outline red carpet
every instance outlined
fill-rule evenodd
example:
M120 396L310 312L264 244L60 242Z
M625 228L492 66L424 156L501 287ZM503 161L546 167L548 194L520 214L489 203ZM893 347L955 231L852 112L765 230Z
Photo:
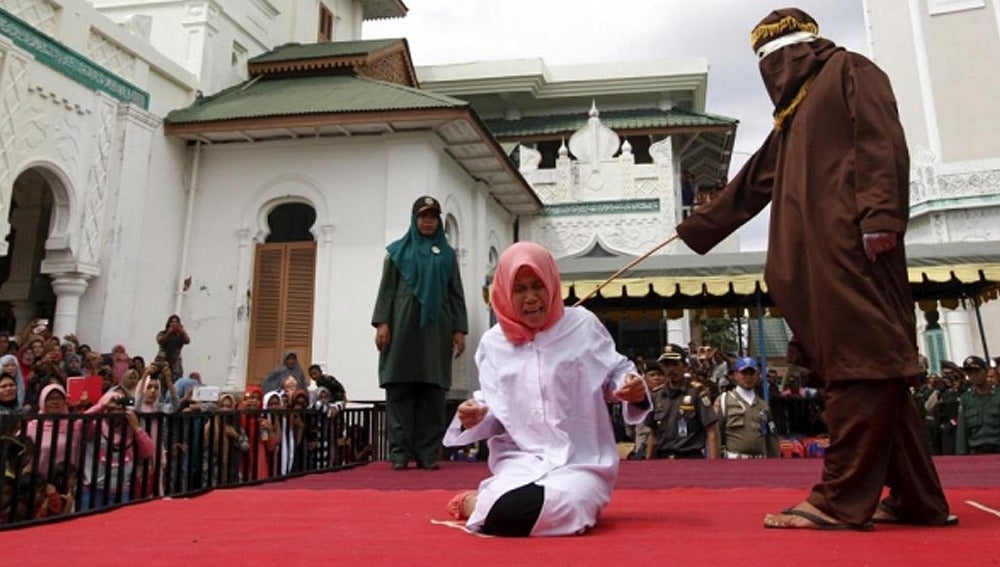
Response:
M799 501L818 474L817 461L703 462L623 462L618 487L599 527L581 538L492 539L470 536L456 529L431 524L431 519L445 520L444 504L456 489L472 486L487 473L482 464L446 463L440 471L391 472L385 463L253 487L217 491L196 498L148 502L61 523L5 532L1 536L12 565L115 565L216 564L325 565L343 562L356 565L606 565L663 562L674 564L731 563L741 565L991 565L1000 559L1000 517L966 504L970 500L995 510L1000 509L999 458L980 457L938 461L952 509L962 520L955 528L924 528L881 526L873 533L826 533L761 529L763 515ZM720 480L744 479L728 485L738 488L720 488ZM675 488L682 475L693 488Z

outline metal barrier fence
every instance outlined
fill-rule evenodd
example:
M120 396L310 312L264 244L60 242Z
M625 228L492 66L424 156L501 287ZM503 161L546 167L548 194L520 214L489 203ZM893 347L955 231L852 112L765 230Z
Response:
M221 487L250 484L316 472L331 471L385 458L384 425L384 404L373 404L363 407L349 407L338 410L213 411L139 414L135 430L124 412L53 415L0 416L0 470L4 471L0 510L0 529L30 525L136 501L162 497L190 495ZM273 424L273 433L262 426L262 418Z
M0 415L0 470L4 471L0 510L0 529L30 525L147 499L196 494L217 488L250 484L307 474L341 469L387 458L384 402L358 402L363 407L350 407L333 412L327 410L213 411L138 414L140 432L132 429L124 413L45 415ZM822 432L822 398L772 398L771 405L779 434L813 435ZM260 420L265 418L276 425L274 434L264 432ZM460 401L448 401L446 410L451 416Z

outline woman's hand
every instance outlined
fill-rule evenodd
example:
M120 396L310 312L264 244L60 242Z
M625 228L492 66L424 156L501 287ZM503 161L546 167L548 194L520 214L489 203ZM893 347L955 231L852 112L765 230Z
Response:
M463 428L467 429L479 424L484 418L488 410L487 406L481 404L474 400L470 399L461 403L457 409L457 414Z
M646 387L642 378L635 374L628 374L624 384L613 392L616 398L623 401L630 402L640 402L646 399Z

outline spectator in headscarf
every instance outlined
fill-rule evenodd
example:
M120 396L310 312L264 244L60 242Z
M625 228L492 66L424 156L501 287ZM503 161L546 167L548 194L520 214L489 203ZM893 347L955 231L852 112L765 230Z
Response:
M389 459L393 470L406 470L409 461L416 461L417 468L438 469L438 455L446 424L445 408L446 394L452 383L452 360L464 352L468 323L462 281L455 251L448 243L442 220L440 202L429 196L422 196L412 204L409 228L405 235L388 246L371 323L376 328L375 343L379 353L379 385L385 390L386 404L385 409Z
M82 420L77 420L72 422L62 421L58 423L51 419L31 420L27 425L26 434L36 443L37 453L38 471L48 478L52 475L51 467L58 463L67 461L75 465L78 461L79 448L82 440ZM59 384L51 384L41 390L38 415L51 417L69 415L66 390Z
M112 361L113 383L116 384L120 383L121 379L125 372L129 370L131 366L131 360L123 344L117 344L111 349Z
M210 487L234 484L240 481L240 470L241 456L249 451L250 446L248 437L241 427L235 411L237 403L232 394L222 393L217 401L215 411L204 427L204 444L206 456L203 460L205 471L205 485Z
M247 461L244 470L245 474L249 475L249 479L265 479L272 475L269 465L269 455L273 454L278 441L275 431L274 419L262 412L262 401L261 388L255 385L250 385L245 390L242 401L239 407L242 411L242 428L248 437L250 449L245 457ZM262 397L265 402L269 396L277 395L273 392Z
M19 428L17 415L22 413L22 406L18 403L17 394L17 390L14 376L7 372L2 372L0 375L0 435L6 435Z
M19 408L25 404L26 391L26 385L24 377L21 370L21 366L14 355L6 354L0 357L0 372L11 374L15 380L17 404Z
M286 377L291 376L295 378L298 388L304 389L308 389L308 382L305 374L298 360L297 355L294 351L288 351L283 354L282 360L272 371L265 376L260 385L262 390L265 394L282 388Z
M294 456L293 451L294 444L293 433L286 415L280 412L286 407L278 390L266 393L262 401L268 427L268 443L266 447L268 453L271 457L272 465L267 476L276 475L284 475L290 472Z
M152 458L156 446L148 433L143 429L135 412L127 406L128 400L120 388L116 387L107 392L86 414L103 412L106 418L90 425L87 436L94 442L93 450L87 450L84 466L84 483L81 501L81 510L99 508L111 503L128 502L132 499L131 486L132 472L136 463ZM104 501L104 487L109 483L111 502ZM98 474L92 476L94 469Z

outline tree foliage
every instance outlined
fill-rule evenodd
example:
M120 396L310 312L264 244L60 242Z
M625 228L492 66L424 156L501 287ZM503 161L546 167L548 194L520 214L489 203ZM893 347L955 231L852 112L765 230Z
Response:
M725 353L739 352L740 348L739 341L739 336L737 327L738 323L737 319L721 318L707 318L701 320L702 332L702 344L708 344L719 348Z

